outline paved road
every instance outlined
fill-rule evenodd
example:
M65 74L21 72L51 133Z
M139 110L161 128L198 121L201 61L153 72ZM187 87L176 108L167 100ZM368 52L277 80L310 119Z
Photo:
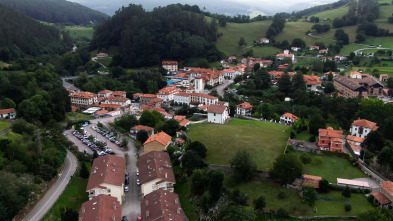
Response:
M65 159L64 167L63 171L58 180L52 187L45 195L37 204L34 208L23 220L30 221L41 220L45 214L49 211L60 196L68 184L70 180L72 175L75 173L77 165L77 159L72 153L67 150L67 155Z
M136 183L137 176L136 175L137 162L136 151L132 140L127 138L129 142L128 146L129 150L124 152L123 148L118 147L117 145L111 142L106 138L92 129L93 125L95 125L100 122L109 128L108 123L114 121L115 117L108 118L102 118L91 120L91 125L84 127L84 129L99 140L107 143L108 147L114 151L117 156L125 157L125 154L128 154L128 164L126 170L130 176L129 191L125 195L125 200L122 206L122 216L126 216L130 220L136 220L137 217L140 216L140 210L141 194L140 187ZM71 134L73 130L69 130L68 133L67 138L73 142L78 148L81 152L84 150L88 150L89 154L92 154L92 151L78 139ZM119 137L118 139L123 139Z

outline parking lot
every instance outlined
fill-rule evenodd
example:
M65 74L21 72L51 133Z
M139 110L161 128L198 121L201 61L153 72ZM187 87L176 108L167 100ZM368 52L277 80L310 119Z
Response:
M126 171L128 172L129 176L128 192L125 193L125 199L122 206L122 216L126 216L128 220L136 220L139 215L140 217L140 211L141 193L139 185L137 185L137 177L136 173L137 169L137 163L136 150L131 139L126 138L129 142L128 147L128 151L126 151L121 147L110 141L108 137L102 135L104 134L92 129L97 127L97 123L100 122L107 127L109 122L113 122L114 118L102 118L90 121L92 124L82 127L87 134L93 136L93 143L94 139L101 142L108 148L106 149L111 149L115 155L123 157L128 156L128 163L126 167ZM93 148L88 146L79 138L73 135L72 132L75 130L72 129L65 131L67 133L66 137L76 145L81 152L85 151L89 154L93 154ZM118 136L116 138L117 141L121 141L124 137ZM100 153L105 151L103 149L99 149Z

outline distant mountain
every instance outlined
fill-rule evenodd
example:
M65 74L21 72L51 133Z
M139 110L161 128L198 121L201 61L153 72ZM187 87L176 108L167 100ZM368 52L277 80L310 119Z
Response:
M60 37L61 33L57 28L47 25L42 24L28 16L4 5L0 5L0 22L1 26L0 31L0 60L6 61L27 55L37 55L49 53L61 53L66 51L72 44L68 34L64 33L62 41Z
M210 12L215 13L231 15L245 14L246 15L254 15L256 10L260 14L273 15L278 12L290 12L305 9L313 6L335 2L336 0L294 0L290 1L284 0L218 0L214 1L198 0L163 0L159 1L155 0L113 0L109 1L103 0L70 0L87 6L94 9L105 13L111 15L122 6L126 6L131 3L134 4L141 4L145 9L150 10L156 7L179 3L193 5L198 5L201 9L205 9Z
M109 16L101 12L96 11L80 4L74 2L70 2L65 0L0 0L0 4L6 5L35 19L42 21L53 23L65 23L77 25L88 24L92 21L100 21Z

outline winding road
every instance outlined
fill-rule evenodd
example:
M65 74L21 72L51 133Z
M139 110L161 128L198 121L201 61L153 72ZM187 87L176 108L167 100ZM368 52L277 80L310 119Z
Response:
M75 156L71 152L67 150L67 155L65 159L63 171L57 181L45 195L36 205L30 212L23 220L32 221L41 220L45 215L52 207L63 192L71 179L71 176L75 173L77 166L77 160Z

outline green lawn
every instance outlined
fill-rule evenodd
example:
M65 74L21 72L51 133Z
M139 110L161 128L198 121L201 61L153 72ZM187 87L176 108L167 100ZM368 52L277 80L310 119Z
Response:
M332 20L337 17L341 17L346 14L348 13L348 11L349 7L347 6L343 7L342 7L335 9L329 10L317 13L310 16L308 17L314 16L319 17L321 20L329 18Z
M11 123L9 122L0 120L0 132L5 130L9 127Z
M70 208L79 213L82 203L88 201L88 194L86 191L86 187L89 179L84 179L78 176L66 187L63 193L53 206L45 216L43 220L57 221L61 221L60 213L60 209L65 208ZM85 163L89 171L91 166L90 163Z
M317 157L321 157L323 161L322 165L317 165L313 162L310 164L305 165L304 172L306 174L320 176L326 179L331 183L336 183L338 178L351 179L367 177L361 170L351 165L348 160L331 156L318 155L314 154L310 154L312 158ZM293 155L300 156L303 152L295 152L288 153Z
M83 38L92 39L94 31L95 30L91 27L72 26L67 26L63 29L66 31L69 31L71 37L76 38Z
M98 61L104 65L104 66L108 67L112 60L113 59L109 57L107 58L101 58L96 60Z
M332 200L320 200L322 199L316 201L315 206L317 212L312 214L312 216L337 215L337 216L341 215L346 216L356 216L360 214L368 211L374 209L371 203L368 202L366 196L363 194L356 194L352 193L350 198L346 198L342 196L340 191L332 191L327 194L319 194L324 197L328 197ZM347 213L344 208L346 202L352 204L352 210Z
M207 123L190 125L188 132L190 139L194 141L199 141L205 144L208 150L206 161L211 164L225 165L229 165L229 161L233 158L238 150L246 149L253 156L253 160L257 163L258 169L263 170L267 170L271 167L273 162L276 157L283 153L288 136L289 138L288 126L262 121L263 122L247 120L233 119L230 123L225 125L209 124Z
M19 140L23 139L23 135L17 133L11 132L9 132L7 133L0 138L3 139L8 139L12 141Z
M302 132L297 134L295 138L297 140L303 140L308 141L312 135L306 131L304 131Z
M66 114L66 122L71 122L88 121L93 119L95 118L89 115L84 114L75 112L69 112L67 113Z
M306 204L302 204L302 199L299 191L285 188L277 184L271 183L270 181L260 178L255 178L249 182L236 185L232 185L229 176L225 175L224 182L224 187L231 191L237 189L241 190L240 191L248 194L250 198L248 204L252 207L252 201L262 195L266 198L266 206L265 211L269 211L271 209L276 210L282 207L286 209L291 215L300 216L298 215L308 214L312 212L312 208ZM279 199L278 195L280 191L286 193L284 194L288 197L284 199Z

